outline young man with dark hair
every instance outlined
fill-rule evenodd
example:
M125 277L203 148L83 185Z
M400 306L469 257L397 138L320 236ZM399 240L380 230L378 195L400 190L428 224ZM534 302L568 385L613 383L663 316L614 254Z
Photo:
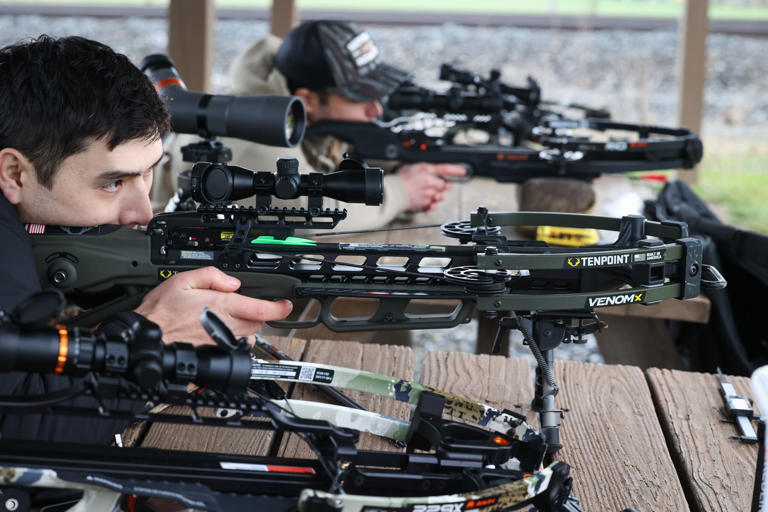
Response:
M39 39L0 48L0 232L0 308L10 310L40 288L25 224L48 224L75 226L115 224L131 227L147 224L153 215L149 199L153 169L162 155L161 136L169 130L169 116L148 78L124 56L102 44L79 37L52 38L43 35ZM196 318L205 306L209 306L240 336L256 333L264 321L284 318L292 308L288 301L271 302L253 299L234 293L239 287L239 281L212 267L178 274L151 291L135 311L161 326L166 341L211 342ZM124 426L113 422L94 422L76 418L29 415L0 417L0 433L3 437L78 441L106 443ZM0 395L37 395L70 387L73 379L17 372L0 374Z
M407 73L380 60L378 50L368 33L352 23L325 20L305 22L295 28L282 40L274 36L268 36L258 41L238 56L232 66L232 95L291 94L301 97L305 103L308 124L326 120L373 122L382 114L381 100L408 77ZM351 212L341 226L342 231L384 226L406 211L427 211L444 199L449 183L441 178L463 176L467 173L463 167L453 164L414 163L396 166L384 179L384 204L378 207L349 204L341 205ZM333 137L305 138L300 148L277 148L229 138L219 139L232 149L233 164L256 170L273 170L277 157L290 156L299 160L299 169L304 172L315 171L332 172L345 152L354 153L348 144ZM153 192L154 206L159 208L174 190L176 175L191 165L180 161L180 146L192 141L192 137L181 136L168 146L169 162L163 166L161 181ZM384 162L367 162L372 165L386 167Z

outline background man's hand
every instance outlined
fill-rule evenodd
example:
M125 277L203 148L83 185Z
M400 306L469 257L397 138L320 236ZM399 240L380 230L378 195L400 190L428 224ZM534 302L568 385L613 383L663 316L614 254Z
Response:
M462 177L466 175L466 169L460 165L452 164L434 164L421 162L403 165L397 170L396 175L405 183L409 201L408 211L428 211L445 198L445 192L451 184L442 178L457 177Z
M211 339L203 328L198 319L206 305L222 319L237 337L245 336L250 337L260 330L263 322L285 318L293 307L289 300L271 301L261 300L234 293L240 286L240 281L213 267L206 267L176 274L149 292L135 311L159 325L165 342L182 341L197 345L212 343Z

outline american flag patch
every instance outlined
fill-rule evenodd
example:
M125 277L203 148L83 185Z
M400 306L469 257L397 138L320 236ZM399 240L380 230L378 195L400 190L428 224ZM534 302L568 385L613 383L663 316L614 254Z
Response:
M44 234L46 229L46 225L42 224L26 224L26 229L29 234Z

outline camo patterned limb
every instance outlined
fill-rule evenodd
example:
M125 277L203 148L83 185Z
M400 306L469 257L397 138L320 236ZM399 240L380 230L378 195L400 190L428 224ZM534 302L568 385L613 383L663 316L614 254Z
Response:
M480 425L496 432L503 433L517 440L528 441L539 436L539 432L525 421L505 412L499 410L489 405L472 401L464 397L432 388L424 385L423 389L446 397L445 412L453 417L473 421Z
M446 398L445 412L453 417L474 422L491 430L502 433L520 441L527 441L540 435L535 429L523 420L485 404L476 402L464 397L432 388L413 382L361 370L307 362L293 361L262 360L254 357L252 361L251 378L307 383L344 388L378 395L413 404L417 403L422 392L427 391L441 395Z
M67 509L71 512L107 511L116 509L117 502L120 498L120 493L105 488L97 485L84 484L77 482L72 482L59 478L56 472L50 469L30 468L2 466L0 470L0 484L22 487L38 487L83 490L83 496L74 507Z
M292 412L297 416L305 419L324 420L338 427L349 428L395 440L405 442L410 426L409 422L377 413L348 407L311 401L293 400L272 400L271 402L283 409Z
M473 492L421 497L391 497L336 494L304 488L299 497L299 512L306 512L309 499L328 499L339 512L462 512L470 510L480 512L497 512L527 505L537 496L548 490L554 468L561 462L555 462L547 468L516 481Z

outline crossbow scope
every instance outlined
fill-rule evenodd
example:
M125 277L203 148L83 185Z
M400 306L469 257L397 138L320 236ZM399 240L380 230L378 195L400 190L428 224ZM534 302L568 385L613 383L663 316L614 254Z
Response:
M180 384L194 383L202 387L209 387L236 394L244 392L249 382L251 364L248 344L245 339L237 340L222 321L207 309L201 314L200 321L216 344L199 346L177 342L167 345L162 342L160 328L149 320L133 317L127 328L118 335L95 334L88 329L47 325L46 321L57 314L67 302L58 290L47 290L38 293L23 302L10 314L0 310L0 371L15 371L38 372L79 377L94 371L116 377L123 377L147 390L156 390L165 379Z
M294 158L278 158L275 172L261 171L254 171L241 167L220 163L201 162L194 165L190 175L191 195L195 201L206 204L219 204L247 198L253 196L269 195L282 199L294 199L300 196L327 197L350 203L362 203L373 206L380 205L383 199L383 171L351 159L343 160L337 171L328 174L320 173L299 174L299 161Z
M268 145L284 147L293 147L300 143L303 137L306 123L305 109L302 101L298 97L274 95L245 96L215 95L188 91L170 58L161 54L153 54L144 58L139 67L151 80L169 111L173 131L178 133L199 134L205 137L218 136L228 136Z

